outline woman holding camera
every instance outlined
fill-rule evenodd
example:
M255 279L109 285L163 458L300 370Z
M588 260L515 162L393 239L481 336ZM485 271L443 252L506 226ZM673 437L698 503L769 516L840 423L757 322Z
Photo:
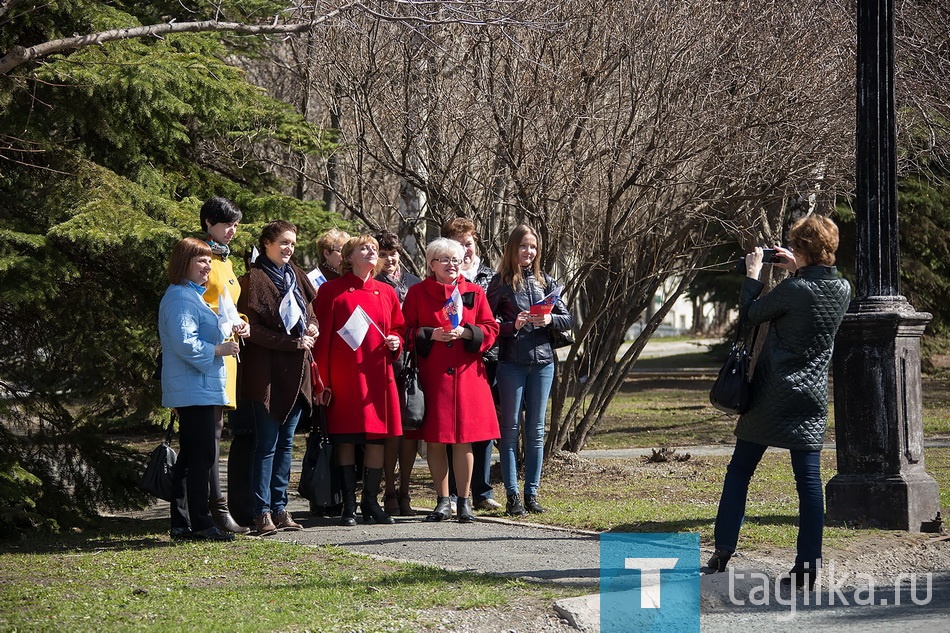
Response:
M830 218L811 215L795 223L789 231L789 248L776 247L774 265L792 274L762 297L763 283L758 280L764 259L761 247L746 256L746 278L740 294L740 312L751 326L769 322L769 331L755 365L749 409L740 416L735 432L737 442L726 474L715 527L715 553L708 563L709 571L723 571L736 548L739 533L744 517L749 483L761 458L769 446L789 449L799 500L800 521L795 564L791 572L791 582L799 586L813 587L821 557L824 509L820 471L820 458L827 417L828 368L831 360L835 335L848 307L851 293L849 284L840 278L834 265L839 231Z

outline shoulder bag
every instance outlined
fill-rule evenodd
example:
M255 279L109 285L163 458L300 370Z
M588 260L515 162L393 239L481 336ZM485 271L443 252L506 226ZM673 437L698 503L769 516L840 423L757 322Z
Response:
M741 414L748 410L750 404L752 388L750 369L750 340L741 336L746 326L744 319L740 319L732 345L724 365L721 369L710 391L709 399L711 404L716 408L726 413L733 414ZM752 333L751 340L754 344L756 328Z
M420 385L418 363L415 350L406 354L406 359L403 369L400 373L397 380L399 391L403 429L413 431L421 428L425 412L425 397Z
M150 454L146 468L139 485L142 490L165 501L172 501L174 497L172 478L172 471L177 459L177 453L171 448L170 443L173 436L174 422L176 417L173 411L168 427L166 436L160 445L155 448Z

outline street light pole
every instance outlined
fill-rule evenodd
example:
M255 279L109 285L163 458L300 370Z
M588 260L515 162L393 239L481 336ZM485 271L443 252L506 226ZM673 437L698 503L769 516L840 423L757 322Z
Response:
M826 485L828 520L916 532L939 526L939 485L924 469L920 355L920 339L932 315L916 311L900 292L894 84L893 0L857 0L857 94L856 165L857 205L856 295L837 335L833 363L836 443L838 474Z

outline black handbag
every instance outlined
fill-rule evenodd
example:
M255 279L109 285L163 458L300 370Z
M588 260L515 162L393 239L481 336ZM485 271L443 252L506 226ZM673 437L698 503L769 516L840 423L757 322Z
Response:
M752 388L750 369L750 342L741 336L745 327L744 319L739 321L733 343L726 360L717 377L710 391L709 398L712 405L723 412L733 414L741 414L748 410L750 404ZM751 341L754 342L758 327L751 336Z
M419 381L419 373L415 351L411 352L406 355L406 359L403 369L400 373L397 382L399 390L403 429L412 431L417 430L422 426L425 410L425 397Z
M315 406L313 414L313 429L307 439L306 449L302 462L302 468L298 491L301 496L309 500L312 506L328 507L342 503L342 468L334 462L334 448L327 435L324 410L322 406Z
M557 349L559 348L573 346L575 342L569 330L565 331L557 330L549 328L550 342L552 349Z
M177 453L170 445L173 434L175 416L173 412L167 431L165 439L151 453L145 470L139 485L142 490L165 501L172 501L174 497L172 478L172 471L177 459Z

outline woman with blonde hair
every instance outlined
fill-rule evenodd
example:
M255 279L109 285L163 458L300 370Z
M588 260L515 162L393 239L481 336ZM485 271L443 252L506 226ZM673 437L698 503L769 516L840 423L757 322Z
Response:
M317 339L315 354L324 388L319 401L326 406L327 427L342 469L343 508L340 525L355 526L356 444L365 445L361 510L364 522L390 524L395 522L378 504L384 461L385 439L402 434L400 405L393 368L403 343L404 321L395 289L373 278L378 265L378 243L371 235L360 235L347 241L342 250L341 277L322 284L316 300L316 314L321 335Z

